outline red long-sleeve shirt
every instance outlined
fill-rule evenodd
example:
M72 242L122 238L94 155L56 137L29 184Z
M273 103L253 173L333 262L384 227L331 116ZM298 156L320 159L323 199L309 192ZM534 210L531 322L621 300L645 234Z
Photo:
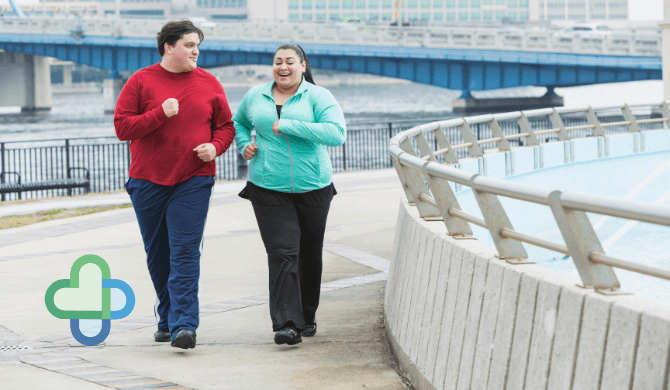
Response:
M217 79L207 71L197 68L190 72L172 73L164 69L159 63L141 70L132 75L125 85L117 101L114 120L117 137L121 140L130 140L131 163L128 176L138 179L144 179L160 185L172 185L183 182L191 177L215 175L215 161L203 162L192 149L204 143L212 143L216 148L217 156L223 154L230 146L234 138L235 131L229 106L223 88ZM171 97L177 99L179 106L178 114L168 118L162 107L163 102Z

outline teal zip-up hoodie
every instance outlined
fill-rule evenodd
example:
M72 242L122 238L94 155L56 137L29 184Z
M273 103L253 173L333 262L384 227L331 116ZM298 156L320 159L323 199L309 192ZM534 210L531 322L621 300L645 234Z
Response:
M256 129L256 143L259 148L256 154L250 161L248 180L259 187L277 191L297 193L321 189L331 184L332 167L326 146L337 147L344 143L346 136L346 126L342 110L330 92L324 88L306 82L304 77L296 93L282 106L280 122L280 136L273 133L272 126L278 119L276 107L272 92L274 81L252 88L244 97L233 118L236 131L235 139L240 152L243 156L245 148L251 144L251 130Z

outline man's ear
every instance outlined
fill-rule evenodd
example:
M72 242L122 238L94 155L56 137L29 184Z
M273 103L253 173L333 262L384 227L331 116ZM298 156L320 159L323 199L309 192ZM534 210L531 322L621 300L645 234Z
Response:
M167 53L168 53L168 48L169 50L170 46L168 43L164 43L164 52Z

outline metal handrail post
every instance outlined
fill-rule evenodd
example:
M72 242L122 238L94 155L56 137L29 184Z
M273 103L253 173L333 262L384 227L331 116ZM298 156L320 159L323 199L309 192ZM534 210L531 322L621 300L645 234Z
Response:
M406 167L402 162L405 156L401 154L398 159L398 165L404 174L408 190L410 191L420 215L424 220L434 220L441 219L441 215L438 209L433 205L425 201L421 196L423 194L430 196L430 192L424 180L420 171ZM423 170L425 170L425 165L429 162L424 162Z
M496 142L499 151L511 151L511 148L499 125L498 121L493 117L491 121L488 123L494 137L499 138L501 140Z
M395 156L390 153L392 163L396 171L401 184L410 205L414 205L416 203L407 183L407 178L405 174L404 170L402 166ZM402 152L397 156L399 157L403 152Z
M458 159L455 154L447 137L441 126L433 132L437 141L438 145L441 150L447 150L447 152L442 154L444 159L445 163L451 163L456 164L458 163Z
M437 162L434 153L427 140L423 132L422 131L413 137L419 148L420 152L422 156L421 157L425 156L429 156L429 161Z
M529 137L526 137L526 146L539 145L538 141L530 123L526 116L523 112L520 112L520 116L517 119L520 129L522 133L527 133Z
M603 137L605 135L595 112L591 106L589 106L587 111L585 112L587 120L589 124L595 126L592 128L592 132L593 136L599 137Z
M400 142L400 146L404 152L405 152L413 156L417 156L415 149L408 137L406 137Z
M483 154L474 136L468 123L464 120L462 124L458 126L464 141L471 144L468 148L468 152L470 157L482 157Z
M510 263L516 264L533 263L527 260L528 256L521 242L513 239L503 237L501 234L502 228L514 229L501 203L496 195L480 191L476 187L478 178L483 177L477 173L470 181L472 189L489 231L498 252L498 256Z
M590 257L592 252L605 253L599 240L585 212L567 209L561 204L562 191L552 191L548 197L549 205L580 276L584 287L592 287L599 292L613 294L619 293L620 284L612 268L608 266L591 262Z
M429 174L428 167L432 164L424 164L424 174L427 179L430 190L433 195L438 210L447 229L448 234L457 238L471 238L473 233L468 223L458 218L454 217L449 214L450 209L455 209L462 210L458 201L450 186L448 181L438 177L434 177Z
M669 121L664 121L663 123L663 127L664 129L668 129L669 127L670 115L670 108L667 103L667 101L663 101L660 105L660 110L663 117L664 118L669 120Z
M629 132L639 133L641 131L635 117L630 110L630 109L628 105L626 103L622 109L622 113L625 119L625 120L630 122L629 128Z
M571 139L565 128L564 122L555 108L552 108L552 112L549 116L551 122L554 128L559 128L558 137L560 141L567 141Z

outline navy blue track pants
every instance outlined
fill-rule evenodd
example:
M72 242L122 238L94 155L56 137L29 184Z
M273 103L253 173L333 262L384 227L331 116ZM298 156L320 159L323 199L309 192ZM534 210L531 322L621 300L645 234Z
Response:
M181 329L187 329L195 332L199 324L199 303L198 298L201 254L204 228L212 194L214 176L195 176L183 182L172 186L159 185L146 180L130 178L126 185L126 190L130 196L137 217L147 256L147 264L157 297L155 312L160 330L169 330L173 340L177 331Z

